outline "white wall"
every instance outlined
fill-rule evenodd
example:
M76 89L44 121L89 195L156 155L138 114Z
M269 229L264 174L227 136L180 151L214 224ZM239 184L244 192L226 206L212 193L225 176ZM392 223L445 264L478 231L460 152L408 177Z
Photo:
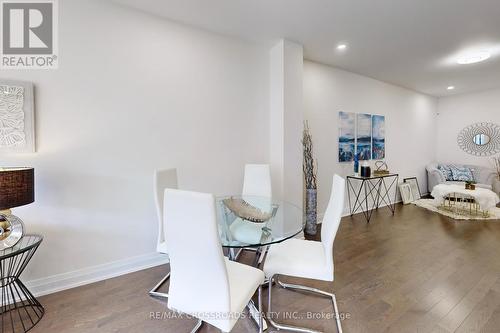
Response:
M488 166L486 167L493 167L491 157L478 157L467 153L460 149L457 143L457 137L460 131L469 125L480 122L490 122L500 124L500 89L492 90L469 94L440 98L438 106L439 114L437 118L437 160L441 162L450 163L459 163Z
M305 119L309 121L314 147L314 154L318 160L318 212L323 213L326 208L331 188L332 176L335 173L345 176L353 173L353 163L338 163L338 111L386 115L386 161L391 171L400 174L400 178L417 176L422 191L426 192L426 180L425 165L435 159L435 127L437 100L431 97L355 74L309 61L304 61L304 105Z
M281 39L270 51L270 159L273 182L273 195L301 207L303 202L302 150L301 139L303 124L303 46Z
M0 71L1 78L34 81L36 98L36 129L37 153L24 155L2 155L2 166L24 165L36 167L36 203L13 210L25 221L28 231L41 233L46 237L24 279L29 280L77 270L154 252L156 244L157 223L154 208L152 182L154 168L177 167L181 186L186 189L227 194L241 191L244 163L268 163L269 119L269 54L267 49L233 39L203 32L101 1L60 0L60 69L50 71ZM180 236L189 241L189 229Z

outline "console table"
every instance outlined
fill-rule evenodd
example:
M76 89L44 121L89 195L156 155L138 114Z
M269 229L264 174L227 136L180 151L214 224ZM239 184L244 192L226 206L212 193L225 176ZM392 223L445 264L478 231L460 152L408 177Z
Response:
M41 319L44 314L44 308L20 280L19 277L36 251L42 241L43 237L38 235L31 235L27 234L22 237L16 245L10 248L0 251L0 286L2 295L1 300L1 321L2 325L1 332L10 333L26 332L33 328Z
M378 209L381 203L385 204L394 216L397 195L397 187L399 176L398 174L386 174L384 175L374 175L370 177L364 177L353 175L347 177L347 187L350 215L352 216L359 211L363 213L368 223L369 223L374 210ZM391 196L391 191L394 186L394 197ZM354 185L360 185L358 187Z

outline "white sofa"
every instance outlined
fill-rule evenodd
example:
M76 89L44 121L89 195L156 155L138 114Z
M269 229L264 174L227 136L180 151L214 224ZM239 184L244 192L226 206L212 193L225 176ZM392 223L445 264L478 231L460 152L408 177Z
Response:
M473 165L453 164L454 165L467 167L471 169L477 187L486 188L491 190L492 186L495 176L494 170L486 167ZM438 165L445 165L448 163L439 163L435 162L430 164L426 167L427 172L427 176L428 192L431 193L434 186L444 183L447 184L464 184L464 182L456 181L447 181L445 177L442 172L438 169Z

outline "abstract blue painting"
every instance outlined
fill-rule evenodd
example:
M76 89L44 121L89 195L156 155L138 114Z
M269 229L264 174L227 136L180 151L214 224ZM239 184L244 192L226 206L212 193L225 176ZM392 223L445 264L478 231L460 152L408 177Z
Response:
M385 158L385 116L373 115L372 118L372 158L375 160L380 160Z
M355 113L339 112L339 162L348 162L353 161L355 152Z
M371 160L371 148L372 116L369 114L358 114L357 117L357 144L356 142L357 153L359 160Z

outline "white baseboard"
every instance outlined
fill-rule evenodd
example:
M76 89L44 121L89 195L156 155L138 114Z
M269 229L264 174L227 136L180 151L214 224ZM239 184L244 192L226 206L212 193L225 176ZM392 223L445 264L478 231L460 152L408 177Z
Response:
M324 212L320 212L322 213L318 213L317 218L317 222L319 225L322 221L324 217ZM346 217L350 216L350 212L347 210L342 213L342 217ZM363 212L367 210L363 208L365 207L362 207L362 209L357 211L355 214L358 214ZM387 204L383 204L379 206L379 209L382 208L389 206ZM400 200L396 200L394 204L397 204L402 202L401 198Z
M168 257L157 252L129 258L100 265L90 267L70 272L55 275L44 278L29 281L25 284L35 296L40 296L92 283L149 268L168 263Z

